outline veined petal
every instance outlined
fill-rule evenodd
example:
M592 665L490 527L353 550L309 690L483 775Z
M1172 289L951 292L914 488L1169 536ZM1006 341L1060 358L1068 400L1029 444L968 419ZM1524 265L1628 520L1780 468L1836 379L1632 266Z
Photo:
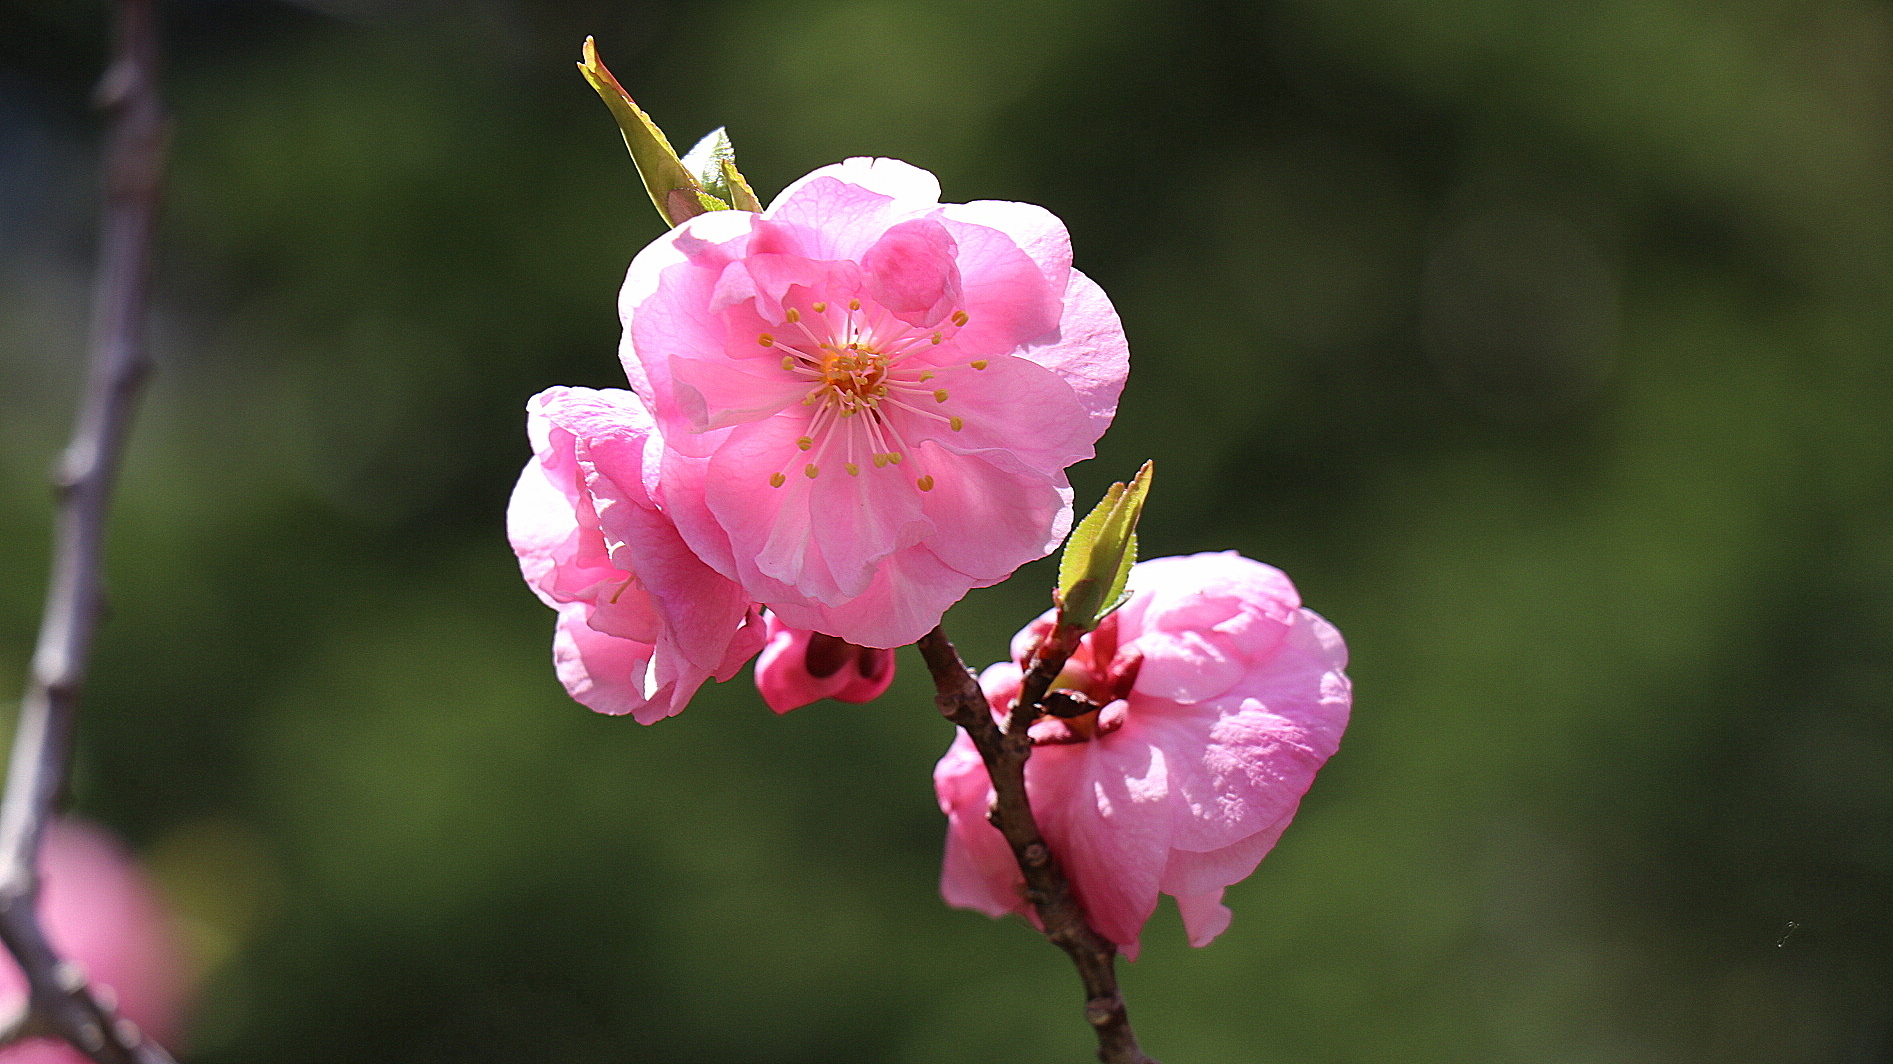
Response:
M1061 472L1055 480L1003 471L977 457L932 458L930 446L921 450L921 462L928 468L941 470L921 506L939 534L930 538L930 549L940 561L982 585L1004 579L1018 566L1018 558L1040 557L1056 549L1070 529L1072 493Z
M1070 387L1052 372L1020 357L991 358L980 370L965 363L939 367L928 383L949 397L935 408L942 419L914 419L907 430L914 439L928 439L947 451L963 455L977 455L993 465L1034 476L1060 475L1067 466L1094 456L1088 418ZM955 429L947 417L959 417L959 428Z
M1056 340L1040 343L1019 352L1020 356L1050 369L1072 388L1092 418L1091 439L1095 440L1111 425L1128 370L1128 344L1116 311L1101 288L1077 270L1072 270L1066 287Z
M914 219L891 226L862 256L861 267L867 293L883 308L902 321L918 327L931 327L962 306L961 272L955 258L960 248L944 226L933 219Z
M718 327L710 311L709 295L727 263L740 259L757 216L749 211L712 211L689 219L646 247L632 260L618 297L618 312L624 328L618 355L634 390L649 399L667 391L668 359L673 341L689 335L708 336Z
M980 225L951 223L946 227L956 242L964 305L969 320L955 338L962 349L970 353L1008 353L1055 338L1062 310L1060 300L1061 290L1050 287L1040 266L1005 233Z
M671 373L678 412L700 432L765 418L799 402L810 388L807 382L783 372L778 365L754 360L738 360L672 357Z
M996 230L1004 234L1039 266L1052 293L1066 290L1072 259L1069 234L1063 223L1049 211L1036 205L1006 201L980 200L961 204L944 204L941 209L943 215L952 222Z

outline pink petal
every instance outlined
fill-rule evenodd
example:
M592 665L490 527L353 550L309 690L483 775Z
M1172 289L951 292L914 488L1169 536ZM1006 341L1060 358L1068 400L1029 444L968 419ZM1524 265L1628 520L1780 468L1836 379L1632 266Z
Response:
M932 219L914 219L891 226L860 260L868 294L884 309L910 325L926 327L941 321L961 306L961 272L955 256L959 248L944 226Z
M863 647L892 648L912 644L938 624L945 610L964 595L969 585L968 576L943 564L929 548L916 545L886 557L867 588L860 595L831 606L793 596L793 589L785 589L781 597L765 596L762 600L792 626L833 634Z
M982 370L964 362L935 368L936 379L927 383L946 392L949 398L938 406L941 413L961 418L962 428L956 432L949 424L915 418L902 426L911 439L926 439L953 453L979 455L998 467L1040 477L1059 475L1068 466L1093 456L1091 425L1077 397L1068 384L1044 368L1022 358L1006 356L990 359Z
M685 337L720 337L722 324L711 311L709 297L726 265L741 257L757 216L749 211L713 211L689 219L646 247L632 260L618 298L619 316L624 328L618 355L633 388L648 399L668 392L668 359L673 350L672 341Z
M984 227L1004 234L1039 266L1051 293L1066 291L1072 256L1068 231L1062 222L1049 211L1036 205L1005 201L982 200L961 204L944 204L940 212L952 223ZM957 234L958 230L950 224L950 229Z
M771 416L800 401L809 389L809 382L782 371L773 358L766 362L759 359L691 358L673 357L670 365L677 412L698 432L718 429Z
M572 699L598 712L614 715L630 715L641 724L650 724L680 712L705 677L680 689L675 676L661 681L653 665L653 645L596 632L586 621L591 607L579 602L562 607L555 632L554 661L556 674Z
M981 758L964 732L958 732L952 745L935 768L935 786L941 809L949 818L941 885L942 894L947 903L997 917L1015 912L1037 921L1023 897L1023 879L1004 837L985 819L994 794Z
M1055 372L1072 387L1092 419L1091 439L1101 436L1113 419L1128 370L1129 352L1121 321L1102 288L1074 269L1064 292L1063 313L1058 324L1057 339L1028 348L1019 354Z
M954 337L962 350L975 355L1009 354L1028 346L1053 339L1061 316L1060 291L1049 286L1042 268L1005 234L983 226L954 224L949 227L956 245L963 303L968 319Z
M1054 481L1000 470L977 457L935 457L930 443L918 453L922 467L938 471L932 488L921 500L922 510L936 530L929 540L935 558L982 586L1003 580L1024 563L1044 556L1057 548L1070 529L1072 493L1061 473Z
M805 253L818 258L858 259L891 224L938 206L938 181L926 171L892 159L855 158L817 170L788 186L769 206L763 217L794 225L806 233Z
M1128 959L1136 959L1140 929L1156 907L1161 872L1169 849L1168 766L1153 748L1132 742L1113 742L1124 730L1097 741L1066 746L1039 747L1027 765L1028 792L1043 833L1062 863L1095 930L1117 944Z
M1176 895L1176 901L1190 944L1199 948L1207 945L1228 928L1232 917L1230 910L1222 904L1223 890L1219 888L1213 891L1198 894Z

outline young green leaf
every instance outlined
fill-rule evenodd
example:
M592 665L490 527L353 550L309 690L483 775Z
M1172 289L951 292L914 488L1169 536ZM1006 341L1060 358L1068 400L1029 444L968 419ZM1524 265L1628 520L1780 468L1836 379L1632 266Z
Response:
M1061 560L1057 596L1060 623L1090 630L1122 602L1130 570L1137 557L1136 526L1149 490L1154 464L1147 461L1130 484L1112 484L1101 503L1077 525L1068 541Z
M582 49L583 59L577 66L611 111L654 204L666 223L673 227L688 218L712 210L729 208L729 204L705 191L703 184L685 166L662 132L636 104L598 57L593 39L587 36Z

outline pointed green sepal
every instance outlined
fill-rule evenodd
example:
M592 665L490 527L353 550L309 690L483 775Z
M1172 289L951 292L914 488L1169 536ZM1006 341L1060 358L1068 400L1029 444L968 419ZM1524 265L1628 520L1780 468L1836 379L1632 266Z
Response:
M679 157L663 133L635 103L599 58L592 38L587 36L582 49L583 59L578 65L581 72L611 111L621 130L624 140L660 215L673 227L688 218L717 209L728 209L729 204L708 193Z
M682 158L682 165L706 192L730 207L759 213L762 208L753 191L736 167L734 149L725 129L720 127L703 138Z
M1061 558L1058 586L1055 599L1059 607L1059 622L1088 632L1124 601L1129 570L1136 561L1137 545L1136 528L1150 485L1154 464L1147 461L1130 484L1112 484L1101 503L1074 528Z

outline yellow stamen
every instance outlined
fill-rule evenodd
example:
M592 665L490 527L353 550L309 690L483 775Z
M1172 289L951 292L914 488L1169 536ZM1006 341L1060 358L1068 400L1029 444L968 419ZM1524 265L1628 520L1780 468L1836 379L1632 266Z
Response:
M944 403L949 398L949 394L944 388L933 392L932 394L937 403Z
M857 298L849 300L849 310L857 311L861 309L861 301Z
M949 421L950 427L952 431L961 431L963 428L963 419L959 416L952 416Z
M984 359L979 359L970 363L973 369L978 370L982 370L988 367L988 361Z
M770 476L769 482L772 487L779 488L783 486L786 481L784 474L778 470Z
M873 457L872 461L876 468L884 468L888 463L888 455L884 453L876 453Z
M951 319L956 326L965 326L970 319L966 312L962 310L954 313Z
M826 302L814 302L812 306L813 311L819 314L825 312L827 306Z
M769 333L761 333L758 338L758 344L766 347L770 346L774 343L774 339Z
M795 362L792 356L785 355L781 362L783 370L793 370Z
M787 321L792 324L800 322L800 315L798 310L794 308L788 308L785 316Z
M859 472L859 467L854 463L850 462L845 464L845 470L849 476L858 476Z
M812 463L806 465L804 470L805 476L811 479L816 478L819 474L819 467Z
M943 337L941 333L936 332L931 337L931 344L938 345L943 342Z
M936 375L930 371L927 371L920 374L918 378L918 382L924 382L934 378Z
M797 445L800 450L806 451L812 448L814 442L811 437L804 436L797 440Z
M903 456L901 452L893 451L887 454L888 460L893 464L898 465L902 462Z
M916 480L916 486L923 492L927 492L932 490L934 486L934 478L930 475L923 475Z

